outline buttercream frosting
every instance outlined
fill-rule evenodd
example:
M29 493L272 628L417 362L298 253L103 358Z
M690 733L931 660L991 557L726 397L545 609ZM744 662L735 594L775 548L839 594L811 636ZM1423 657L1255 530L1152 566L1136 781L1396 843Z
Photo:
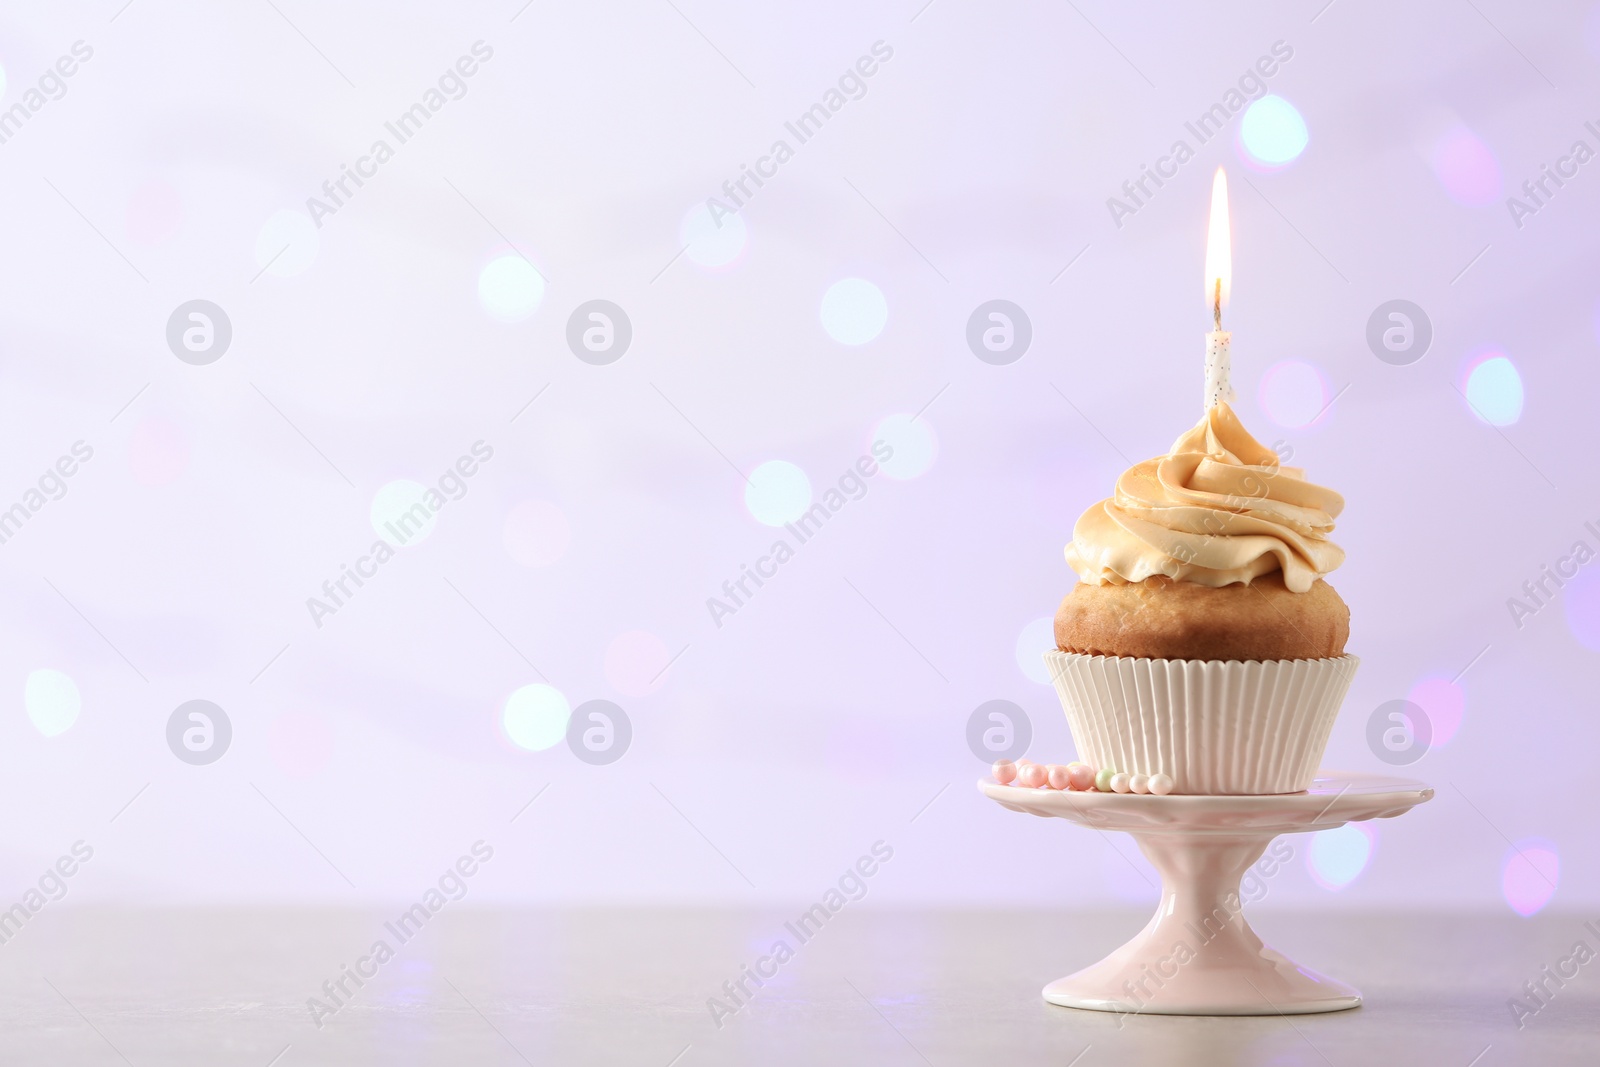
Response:
M1167 455L1136 464L1118 478L1114 496L1090 507L1078 520L1065 557L1082 581L1095 585L1139 582L1160 575L1212 587L1248 582L1261 575L1280 570L1290 591L1304 592L1343 561L1344 551L1327 538L1344 504L1340 494L1307 481L1301 469L1279 465L1277 454L1253 439L1226 402L1210 407L1202 421L1176 441Z

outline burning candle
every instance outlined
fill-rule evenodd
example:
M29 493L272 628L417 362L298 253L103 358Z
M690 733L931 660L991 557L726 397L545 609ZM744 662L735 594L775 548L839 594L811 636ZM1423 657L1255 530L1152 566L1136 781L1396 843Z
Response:
M1214 175L1205 261L1205 291L1206 305L1213 318L1214 329L1206 335L1204 406L1207 411L1219 402L1231 402L1236 398L1230 380L1230 349L1231 333L1221 330L1221 309L1229 297L1231 286L1231 247L1226 176L1220 166Z

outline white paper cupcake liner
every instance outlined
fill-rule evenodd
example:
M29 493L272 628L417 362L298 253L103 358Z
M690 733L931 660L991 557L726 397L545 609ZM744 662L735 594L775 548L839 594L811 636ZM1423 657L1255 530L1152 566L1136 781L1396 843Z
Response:
M1319 766L1335 718L1360 660L1355 657L1270 661L1205 661L1096 656L1046 651L1045 662L1064 707L1079 759L1095 768L1149 775L1164 773L1174 779L1174 794L1252 795L1299 792L1309 786Z

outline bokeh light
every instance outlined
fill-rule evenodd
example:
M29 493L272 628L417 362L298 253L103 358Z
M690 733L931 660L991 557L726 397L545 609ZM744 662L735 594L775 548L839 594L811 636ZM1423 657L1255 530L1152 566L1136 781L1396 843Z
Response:
M875 284L865 279L850 277L839 280L829 287L821 301L820 314L823 327L829 336L840 343L853 346L867 343L878 337L885 327L888 319L888 305L883 293Z
M745 501L748 512L759 522L767 526L780 527L800 517L811 504L812 494L809 480L803 470L795 464L782 460L771 460L760 465L750 474L745 493Z
M1053 683L1043 657L1046 652L1056 648L1054 633L1054 618L1049 616L1029 622L1021 631L1015 644L1015 656L1019 667L1029 680L1048 685Z
M1326 890L1339 891L1357 879L1367 867L1375 844L1375 833L1365 824L1347 824L1341 827L1314 833L1307 854L1307 868L1313 879Z
M491 260L481 271L478 282L478 293L481 304L491 317L503 322L513 322L525 319L534 313L542 301L546 287L544 278L530 262L518 254L506 254Z
M679 246L685 248L684 257L700 266L711 268L723 267L735 261L746 248L748 233L742 214L728 215L719 212L715 219L705 204L697 204L684 215L679 228Z
M925 416L916 418L905 414L893 414L880 421L873 429L869 446L881 441L893 451L888 459L879 459L876 453L870 453L886 477L896 480L907 480L920 476L932 466L937 454L937 440Z
M668 675L666 669L673 655L661 638L650 632L642 630L628 630L617 635L607 646L604 656L604 673L609 684L622 695L633 697L644 696L657 690L664 684Z
M1522 412L1524 400L1524 389L1521 377L1512 361L1502 354L1495 352L1482 357L1469 371L1464 392L1472 410L1480 419L1497 426L1516 424Z
M1465 706L1465 693L1462 687L1443 676L1428 676L1418 681L1407 694L1408 699L1422 708L1427 717L1430 730L1429 748L1437 747L1451 741L1461 724Z
M536 683L519 687L507 698L502 713L502 727L508 739L519 748L531 751L544 751L564 741L570 712L568 701L560 691L547 684Z
M1295 107L1279 95L1265 95L1253 103L1244 111L1239 128L1240 145L1249 160L1268 167L1284 166L1298 158L1308 145L1308 131L1304 119Z
M564 512L555 504L541 500L525 500L512 507L505 517L502 529L502 539L508 554L519 564L525 567L541 567L550 565L560 559L568 549L571 539L570 526Z
M319 231L305 212L300 210L280 209L267 219L259 231L255 246L255 256L257 269L273 275L288 277L301 274L312 266L316 259L320 246Z
M1590 651L1600 652L1600 564L1592 562L1566 584L1561 594L1566 622L1573 638Z
M81 708L81 697L75 682L64 672L47 667L30 671L25 681L24 704L30 720L44 737L54 737L64 733L77 721Z
M1470 206L1483 206L1499 202L1502 195L1502 174L1497 160L1487 145L1465 126L1458 125L1445 132L1435 144L1430 156L1430 164L1447 195L1455 202Z
M165 181L153 180L142 185L131 194L126 210L125 227L130 238L140 244L155 245L176 233L183 223L182 199L177 189Z
M1553 897L1559 884L1560 863L1558 849L1552 842L1539 838L1529 838L1517 842L1505 855L1502 866L1501 891L1506 902L1519 916L1528 917L1543 909Z
M268 727L268 744L274 763L287 776L298 778L311 777L326 767L330 760L333 749L333 733L324 720L315 715L299 711L287 711L277 716Z
M435 514L424 499L429 492L428 488L414 481L402 479L385 484L374 494L369 513L371 525L377 535L395 546L416 544L430 536L436 522Z
M1325 379L1320 370L1310 363L1296 360L1285 360L1272 365L1262 377L1258 398L1262 410L1278 425L1288 428L1300 428L1312 424L1327 410L1330 393Z
M180 426L164 418L151 417L142 421L130 434L127 453L130 471L137 482L148 487L159 487L172 483L182 476L188 467L190 452L187 436Z

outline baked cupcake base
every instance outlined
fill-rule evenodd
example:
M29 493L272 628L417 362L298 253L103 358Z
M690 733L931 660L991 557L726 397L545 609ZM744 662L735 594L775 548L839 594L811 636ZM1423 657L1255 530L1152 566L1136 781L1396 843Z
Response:
M1298 792L1308 787L1316 773L1338 711L1359 662L1355 657L1233 662L1090 655L1053 651L1045 653L1045 662L1064 708L1079 759L1098 769L1172 777L1176 794L1251 795Z
M1271 572L1249 582L1213 587L1156 576L1137 583L1092 585L1080 583L1064 598L1056 615L1054 628L1057 647L1068 653L1153 659L1265 661L1331 658L1342 655L1349 631L1349 610L1335 590L1320 578L1304 594L1288 590L1280 572Z

